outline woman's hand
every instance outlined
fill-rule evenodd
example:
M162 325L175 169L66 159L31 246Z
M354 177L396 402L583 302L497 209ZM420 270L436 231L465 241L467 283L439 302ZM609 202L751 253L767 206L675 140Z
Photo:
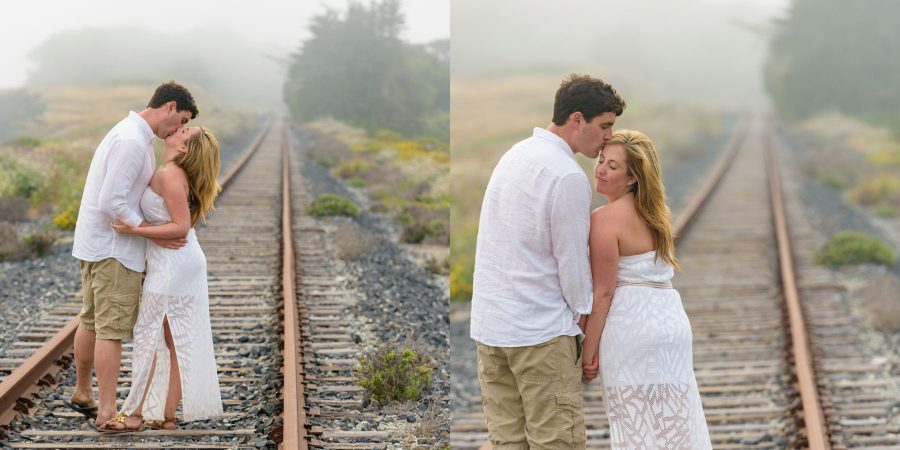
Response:
M116 216L117 222L111 223L111 227L119 234L126 235L131 235L135 234L136 225L129 222L121 216Z
M582 357L582 363L583 379L585 382L589 382L597 377L599 369L599 342L593 343L588 342L588 338L585 338Z

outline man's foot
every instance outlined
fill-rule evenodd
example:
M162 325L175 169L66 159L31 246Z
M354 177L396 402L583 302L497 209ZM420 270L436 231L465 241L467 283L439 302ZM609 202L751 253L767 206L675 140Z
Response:
M131 432L142 431L143 427L143 417L136 415L126 416L120 413L110 420L98 426L97 430L101 432L112 433Z
M74 396L70 401L63 401L63 405L68 408L74 411L83 415L89 419L96 419L98 407L94 405L92 400L89 402L83 403L76 400Z

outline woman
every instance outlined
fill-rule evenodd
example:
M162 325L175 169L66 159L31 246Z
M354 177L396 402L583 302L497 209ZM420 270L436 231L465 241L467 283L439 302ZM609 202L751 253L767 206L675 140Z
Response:
M677 265L659 162L652 142L641 132L621 130L614 133L600 154L595 169L595 190L607 198L609 204L592 211L589 242L593 282L593 307L586 323L584 347L584 371L587 382L595 376L598 361L602 374L612 449L711 449L711 444L692 365L692 332L678 292L671 287L671 280Z
M147 275L143 285L139 316L135 325L132 362L132 387L120 412L115 418L101 425L99 430L116 432L140 430L143 426L143 415L150 419L148 427L165 429L177 429L175 411L183 394L184 398L183 416L186 421L205 419L223 414L210 326L205 256L200 248L193 228L213 207L213 202L221 189L216 180L220 166L218 142L205 127L180 128L165 140L164 163L154 174L141 200L141 207L150 226L138 227L119 218L119 223L111 225L120 234L132 234L149 238L170 238L186 236L188 242L182 249L170 250L154 245L147 245Z

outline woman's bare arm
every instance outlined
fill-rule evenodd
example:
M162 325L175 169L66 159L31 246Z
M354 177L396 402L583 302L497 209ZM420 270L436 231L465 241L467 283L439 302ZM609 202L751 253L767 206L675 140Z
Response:
M190 212L188 202L188 192L187 177L183 170L176 165L159 171L161 194L172 221L161 225L139 226L125 222L122 217L117 217L120 223L111 225L119 234L129 234L141 236L147 238L164 239L181 238L186 236L190 226Z

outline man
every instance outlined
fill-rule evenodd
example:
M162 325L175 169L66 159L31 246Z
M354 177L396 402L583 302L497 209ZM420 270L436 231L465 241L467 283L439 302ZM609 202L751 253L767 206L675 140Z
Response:
M155 159L151 145L153 135L165 139L199 114L191 94L183 85L170 81L159 86L145 109L139 113L131 112L106 135L96 150L89 169L76 225L72 255L80 260L84 300L75 337L76 389L66 406L89 417L95 417L97 425L105 423L116 415L116 390L121 360L121 339L132 339L132 330L138 315L142 276L145 265L145 240L139 237L116 234L111 225L119 215L130 222L145 225L140 208L140 199L155 169ZM153 240L155 244L176 250L187 242L182 238L170 240ZM94 405L91 372L96 363L99 409Z
M478 373L490 437L494 449L556 449L585 447L585 431L582 408L580 316L591 312L592 290L588 253L588 241L591 187L575 156L576 152L595 159L612 133L616 118L624 111L625 103L610 85L591 76L573 74L563 82L556 93L552 123L545 128L535 128L533 136L514 145L501 159L492 174L482 205L476 251L470 337L477 341Z

